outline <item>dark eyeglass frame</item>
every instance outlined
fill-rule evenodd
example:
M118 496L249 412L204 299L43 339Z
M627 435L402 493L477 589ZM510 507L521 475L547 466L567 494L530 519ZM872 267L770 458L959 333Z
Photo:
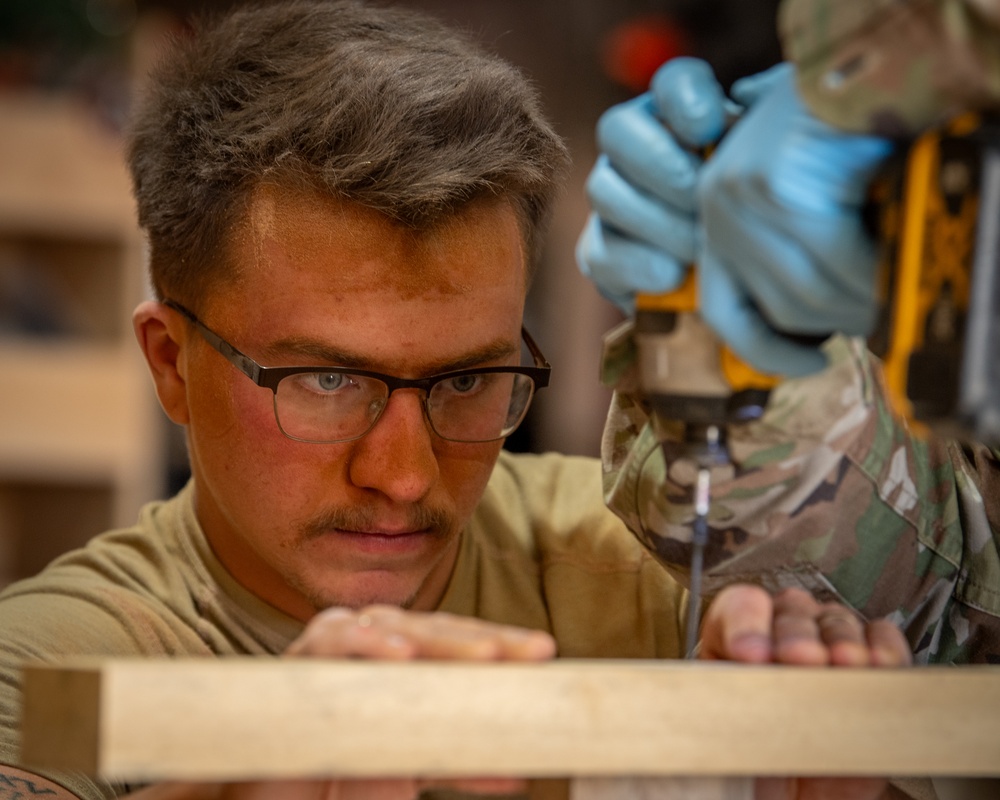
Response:
M525 375L534 382L534 392L548 385L552 368L525 327L521 326L521 337L535 362L533 366L477 367L447 372L423 378L407 379L363 369L325 366L264 367L229 343L203 323L194 313L178 302L170 299L162 301L164 305L179 313L193 325L209 345L258 386L270 389L276 400L279 381L293 375L311 373L354 375L379 380L389 388L385 404L396 390L414 388L423 391L426 399L435 384L446 380L464 376L495 373L513 373ZM381 411L366 431L354 437L321 443L339 443L360 439L370 431L381 417ZM286 437L300 441L314 441L289 435L282 427L278 419L279 428ZM430 426L435 427L427 414Z

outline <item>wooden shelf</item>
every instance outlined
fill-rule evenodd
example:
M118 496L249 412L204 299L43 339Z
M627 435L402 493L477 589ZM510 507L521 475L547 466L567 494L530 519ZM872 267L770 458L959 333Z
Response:
M0 95L0 173L0 230L84 238L112 238L133 235L134 207L119 138L79 101L58 95L16 93Z
M4 390L0 395L0 479L27 478L88 483L120 480L143 462L150 426L157 421L150 403L150 388L134 345L124 342L113 345L98 345L75 342L0 342L0 363L4 371Z
M131 330L130 311L145 295L143 240L138 229L120 139L82 103L67 97L38 94L0 94L0 288L9 316L0 335L0 374L4 389L0 396L0 584L32 573L61 551L78 545L105 529L134 523L139 507L162 492L166 474L165 425Z

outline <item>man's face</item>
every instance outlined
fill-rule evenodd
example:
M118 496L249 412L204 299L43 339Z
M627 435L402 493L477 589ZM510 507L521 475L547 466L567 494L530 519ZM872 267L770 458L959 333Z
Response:
M286 438L276 426L271 391L255 385L188 329L181 361L185 371L188 429L198 517L216 554L244 587L300 620L329 605L359 606L377 601L427 610L439 602L456 558L461 530L477 505L502 443L466 444L443 441L428 428L418 390L395 391L374 429L357 441L335 444L303 443ZM504 203L478 203L431 231L417 232L362 207L301 192L262 190L254 198L247 227L233 244L241 278L215 290L195 310L205 324L263 366L350 366L412 379L466 367L518 364L525 283L523 244L514 212Z

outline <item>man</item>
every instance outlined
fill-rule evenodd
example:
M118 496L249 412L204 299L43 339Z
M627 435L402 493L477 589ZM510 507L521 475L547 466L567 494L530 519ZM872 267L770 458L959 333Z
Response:
M733 109L705 63L688 60L671 61L654 79L650 94L609 111L599 124L603 155L588 184L595 210L578 248L581 264L605 293L628 311L635 291L664 292L676 285L688 262L697 260L701 313L723 340L759 370L789 377L774 393L761 422L733 427L729 435L738 468L714 487L716 543L709 555L709 587L752 577L771 587L796 585L845 600L869 618L889 615L902 625L918 662L1000 662L1000 471L995 448L913 436L893 415L875 362L861 338L870 332L876 312L875 248L860 215L871 179L895 143L885 137L917 132L963 109L998 106L1000 3L945 0L892 4L790 0L782 6L781 28L787 54L796 62L734 84L732 93L745 107L704 167L690 149L718 141ZM640 406L626 392L618 395L607 441L616 444L606 452L610 501L634 530L653 529L683 552L685 507L636 507L636 494L644 484L680 474L649 454L657 449ZM821 347L801 344L800 334L840 334Z
M549 367L522 325L522 309L540 234L566 155L522 76L437 23L411 13L331 0L300 0L233 12L177 46L153 77L129 134L129 153L140 220L148 233L154 300L138 306L133 323L164 410L187 434L193 481L176 498L146 507L136 528L109 534L0 596L3 663L1 759L8 784L62 797L99 798L129 791L74 775L35 775L16 766L17 669L24 658L51 660L74 655L286 655L537 660L554 656L677 657L680 652L684 592L647 556L601 501L599 465L590 459L502 454L501 443L520 421ZM899 632L886 624L865 625L800 593L772 599L749 586L721 596L705 618L704 656L793 663L898 664L908 660ZM412 796L415 781L382 784L325 782L228 786L155 786L140 793L175 797ZM507 791L519 783L474 781L459 788ZM883 783L863 780L865 796L878 797ZM520 367L522 338L533 365Z

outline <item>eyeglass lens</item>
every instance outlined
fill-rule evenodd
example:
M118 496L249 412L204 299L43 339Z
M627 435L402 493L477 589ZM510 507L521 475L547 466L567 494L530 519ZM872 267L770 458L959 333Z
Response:
M315 442L335 442L359 438L371 429L388 403L389 387L382 381L371 377L337 372L316 372L290 375L279 382L274 398L276 415L282 431L290 437ZM496 372L468 374L444 379L433 385L424 404L432 428L441 438L465 442L483 442L503 438L515 429L526 412L534 391L534 383L530 377L517 373Z

